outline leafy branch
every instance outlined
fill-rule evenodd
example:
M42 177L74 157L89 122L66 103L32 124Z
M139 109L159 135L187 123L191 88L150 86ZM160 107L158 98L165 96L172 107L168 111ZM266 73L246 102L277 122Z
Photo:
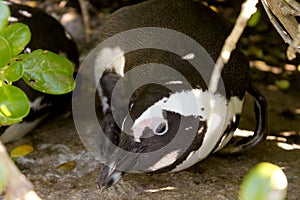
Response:
M22 53L30 41L31 37L30 30L27 25L20 23L15 23L8 26L8 19L10 15L10 9L0 0L0 73L0 126L14 124L20 122L29 113L30 107L29 101L25 93L19 88L14 86L12 83L21 79L31 87L36 90L45 93L57 95L70 92L75 88L75 83L73 78L74 68L71 62L66 58L51 52L39 49L29 53Z
M75 86L75 82L73 78L74 68L71 62L67 59L52 52L39 49L29 53L23 53L31 38L31 32L27 25L20 23L8 24L8 20L10 13L9 7L0 0L0 127L17 123L22 121L25 116L30 112L30 103L26 94L19 88L12 84L21 79L31 87L36 90L45 93L56 95L67 93L73 90ZM33 190L33 186L17 168L7 154L4 145L0 142L0 192L5 189L7 199L40 199Z

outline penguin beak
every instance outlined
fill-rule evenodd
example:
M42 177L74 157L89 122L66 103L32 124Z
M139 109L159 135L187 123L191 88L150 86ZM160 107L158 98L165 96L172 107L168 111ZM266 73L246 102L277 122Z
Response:
M104 166L100 172L98 178L98 184L99 188L108 188L114 185L120 180L124 173L125 172L123 172L116 170L115 165L111 167L107 166Z
M132 171L136 164L140 153L142 152L144 148L141 144L134 141L133 137L129 136L126 134L124 134L123 137L120 137L120 142L118 146L114 151L109 157L108 165L104 166L99 173L98 180L98 186L101 188L108 188L112 186L118 182L126 172ZM135 153L133 154L130 153Z
M135 164L135 162L128 162L127 157L129 157L125 155L121 156L114 156L119 154L118 149L117 149L110 158L110 163L108 166L106 165L100 170L98 178L98 184L99 188L108 188L116 184L122 177L125 173L124 171L130 170Z

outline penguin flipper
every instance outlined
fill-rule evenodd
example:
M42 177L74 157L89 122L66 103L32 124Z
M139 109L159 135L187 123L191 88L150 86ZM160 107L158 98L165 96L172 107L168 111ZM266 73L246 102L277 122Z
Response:
M115 86L117 82L120 78L120 76L113 72L105 71L100 79L100 83L99 87L101 87L102 93L103 94L99 94L101 99L103 99L104 96L107 100L106 100L110 107L112 96L112 94Z
M267 104L266 100L262 94L256 89L251 85L248 89L247 91L254 99L255 100L254 107L256 123L256 127L253 135L248 137L233 137L227 145L222 149L217 153L224 154L230 154L239 153L251 148L255 146L261 142L266 138L267 134Z
M103 117L100 121L101 131L103 132L99 133L98 132L97 140L97 144L99 151L100 156L104 158L107 158L114 150L116 145L117 147L119 143L120 130L119 126L115 123L114 113L112 111L111 104L112 94L115 86L120 78L120 76L113 72L109 71L105 71L101 77L99 81L98 89L99 88L101 89L97 91L101 101L103 112Z

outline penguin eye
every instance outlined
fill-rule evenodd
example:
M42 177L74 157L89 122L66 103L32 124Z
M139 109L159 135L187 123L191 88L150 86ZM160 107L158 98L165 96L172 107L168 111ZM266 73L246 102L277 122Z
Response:
M168 126L167 122L162 122L155 128L155 132L153 132L157 135L164 135L168 130Z

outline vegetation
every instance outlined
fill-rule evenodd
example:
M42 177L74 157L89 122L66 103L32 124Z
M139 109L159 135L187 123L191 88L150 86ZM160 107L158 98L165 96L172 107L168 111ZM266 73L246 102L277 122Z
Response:
M281 168L276 165L266 162L262 162L253 167L247 174L244 178L242 183L240 187L239 198L241 200L282 200L286 198L287 188L287 183L288 185L287 179L284 173Z
M7 5L0 1L0 82L0 126L13 124L20 122L29 113L30 107L29 101L25 93L19 88L13 85L12 83L21 79L32 88L41 92L57 95L67 93L74 89L75 83L73 77L74 68L71 62L66 58L48 51L46 51L39 49L29 53L23 53L31 38L31 34L29 28L25 24L19 23L8 25L8 19L10 15L10 11Z

